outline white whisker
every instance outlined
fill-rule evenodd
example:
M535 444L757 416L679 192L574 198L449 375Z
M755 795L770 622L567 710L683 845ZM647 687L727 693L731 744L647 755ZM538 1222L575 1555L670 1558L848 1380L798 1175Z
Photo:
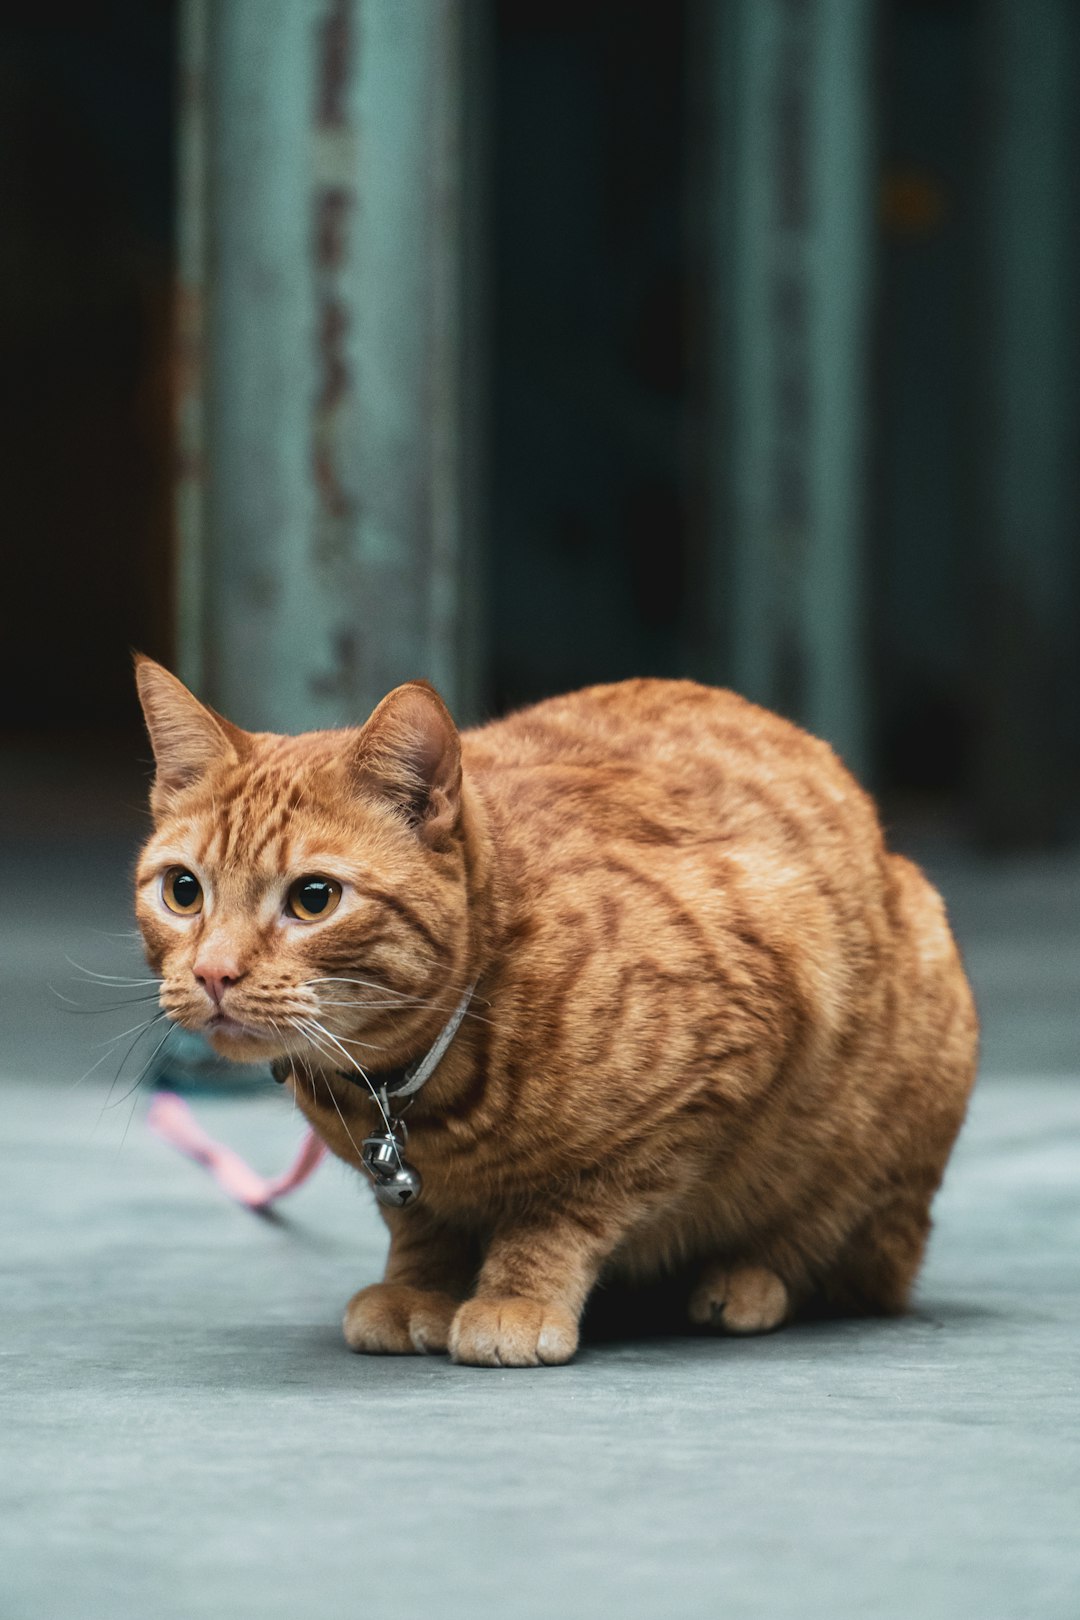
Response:
M88 968L78 963L65 953L65 961L87 978L100 983L133 988L159 984L160 980L156 977L135 978L127 975L119 975L103 974Z
M361 1151L353 1137L335 1096L332 1085L328 1081L326 1088L343 1127L358 1159L362 1159ZM306 1034L307 1039L315 1046L317 1050L323 1050L318 1042L302 1026L308 1021L302 1020L290 1020L301 1034ZM314 1096L314 1090L315 1084L313 1072L309 1068L309 1077L311 1078ZM330 1032L323 1031L321 1032L328 1035ZM314 1026L320 1029L321 1031L321 1026ZM389 1125L387 1121L387 1128L389 1131ZM380 1104L380 1112L383 1112ZM368 1079L365 1074L365 1081ZM370 1088L370 1081L367 1082ZM372 1094L375 1095L372 1087ZM378 1098L376 1097L376 1101L378 1104ZM348 1057L347 1052L344 1056ZM358 1068L360 1066L353 1064ZM363 1074L362 1070L359 1071Z
M158 1054L175 1031L178 1026L171 1022L163 1037L157 1044L144 1064L133 1084L126 1093L114 1103L111 1100L111 1087L110 1095L102 1109L102 1113L107 1109L120 1106L140 1088ZM127 1126L121 1142L121 1148L127 1133Z
M97 1049L103 1046L107 1048L114 1046L125 1037L148 1029L168 1015L163 1010L153 1017L143 1020L138 1024L118 1033L104 1041L96 1043L92 1049Z
M369 989L384 995L395 997L402 1002L426 1000L428 1004L437 1005L428 998L419 998L409 991L402 991L383 983L361 978L342 976L325 976L312 978L303 981L304 985L317 985L326 983L341 984L350 984ZM447 991L462 993L468 986L462 982L446 980L441 987Z
M335 983L352 984L375 991L388 996L401 998L407 996L409 992L399 991L390 986L374 981L356 978L327 976L314 978L304 981L304 985L314 985L324 983Z
M133 1095L133 1102L117 1152L118 1157L125 1143L138 1101L138 1091L158 1054L175 1031L178 1026L171 1023L164 1036L151 1054L130 1091L127 1095Z
M71 1084L70 1089L72 1091L82 1084L108 1059L114 1055L115 1040L109 1044L98 1059L76 1080Z
M444 1000L416 997L406 998L403 993L401 999L394 1001L331 999L319 996L320 1009L331 1007L342 1007L360 1010L405 1011L413 1008L423 1008L446 1013L450 1010ZM469 1007L463 1016L490 1025L493 1021ZM318 981L305 981L311 983Z
M48 984L46 988L54 996L65 1005L65 1009L86 1016L98 1016L116 1010L159 1001L157 991L142 995L134 996L114 1003L104 1004L94 1007L89 1007L59 991L54 985ZM108 988L96 985L91 988Z
M378 1092L367 1073L352 1055L347 1052L325 1027L313 1020L302 1020L297 1023L296 1027L300 1027L301 1022L312 1027L335 1044L352 1067L361 1077L368 1088L382 1118L387 1133L393 1136L393 1128ZM317 1049L325 1051L309 1033L307 1037Z
M425 1008L430 1005L425 1001L330 1001L324 996L319 996L319 1007L324 1008L392 1008L396 1010L400 1008Z
M342 1035L335 1038L348 1046L355 1045L370 1050L382 1051L386 1049L381 1046L376 1046L371 1043L362 1041L352 1037Z
M122 1056L104 1102L98 1116L99 1125L105 1111L111 1106L112 1095L128 1060L137 1047L139 1042L148 1029L153 1027L162 1018L167 1018L168 1014L163 1010L143 1028L141 1026ZM171 1023L166 1035L170 1034L176 1026ZM151 1055L151 1061L160 1048L160 1044ZM106 1051L105 1056L111 1055L111 1051Z

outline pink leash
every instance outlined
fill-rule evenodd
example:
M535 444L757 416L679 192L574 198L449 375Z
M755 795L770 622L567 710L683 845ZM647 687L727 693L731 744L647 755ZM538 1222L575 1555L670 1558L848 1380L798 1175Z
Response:
M308 1179L324 1157L326 1147L314 1131L308 1130L294 1163L288 1170L273 1179L263 1178L233 1150L211 1138L201 1127L186 1102L174 1092L162 1091L155 1095L148 1110L147 1124L155 1134L209 1171L228 1196L245 1207L261 1211Z

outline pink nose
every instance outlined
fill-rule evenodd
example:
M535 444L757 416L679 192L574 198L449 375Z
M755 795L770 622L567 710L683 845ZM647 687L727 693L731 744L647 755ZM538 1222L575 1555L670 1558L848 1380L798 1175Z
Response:
M200 959L194 964L193 973L197 981L216 1006L220 1004L227 989L236 984L243 975L236 963L232 961L211 960L205 961Z

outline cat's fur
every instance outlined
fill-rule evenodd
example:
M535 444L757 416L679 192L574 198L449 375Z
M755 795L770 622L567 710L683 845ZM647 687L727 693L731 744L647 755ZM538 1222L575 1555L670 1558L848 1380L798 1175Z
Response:
M685 682L636 680L560 697L459 737L441 699L422 682L396 689L362 728L290 737L244 733L207 710L159 666L140 660L137 678L157 761L153 832L138 864L137 912L166 1011L190 1029L205 1028L213 1004L193 973L196 954L230 978L222 1009L264 1036L209 1032L220 1052L244 1060L292 1057L290 1085L304 1114L346 1163L378 1118L362 1087L341 1076L348 1053L376 1076L424 1053L467 984L478 985L469 1015L408 1115L408 1155L424 1176L420 1203L385 1215L392 1240L384 1279L353 1298L344 1317L347 1342L362 1352L444 1351L469 1364L562 1363L575 1353L581 1309L598 1279L644 1281L687 1268L690 1318L734 1333L770 1330L815 1296L847 1309L894 1313L905 1306L927 1240L931 1202L963 1117L976 1063L977 1025L971 995L939 896L913 864L887 852L872 803L824 743L735 695ZM341 879L346 895L334 916L314 924L285 923L280 910L287 882L310 871ZM191 868L211 897L199 918L175 918L160 902L161 873L171 864ZM314 1043L289 1026L313 1016L342 1044Z

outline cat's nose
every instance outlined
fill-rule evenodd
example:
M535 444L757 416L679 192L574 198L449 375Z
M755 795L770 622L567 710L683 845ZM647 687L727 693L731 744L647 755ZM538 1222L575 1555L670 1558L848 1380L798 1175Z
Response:
M215 1006L219 1006L227 989L236 984L244 975L235 960L218 958L208 959L201 958L194 963L193 971L195 979L212 1000Z

